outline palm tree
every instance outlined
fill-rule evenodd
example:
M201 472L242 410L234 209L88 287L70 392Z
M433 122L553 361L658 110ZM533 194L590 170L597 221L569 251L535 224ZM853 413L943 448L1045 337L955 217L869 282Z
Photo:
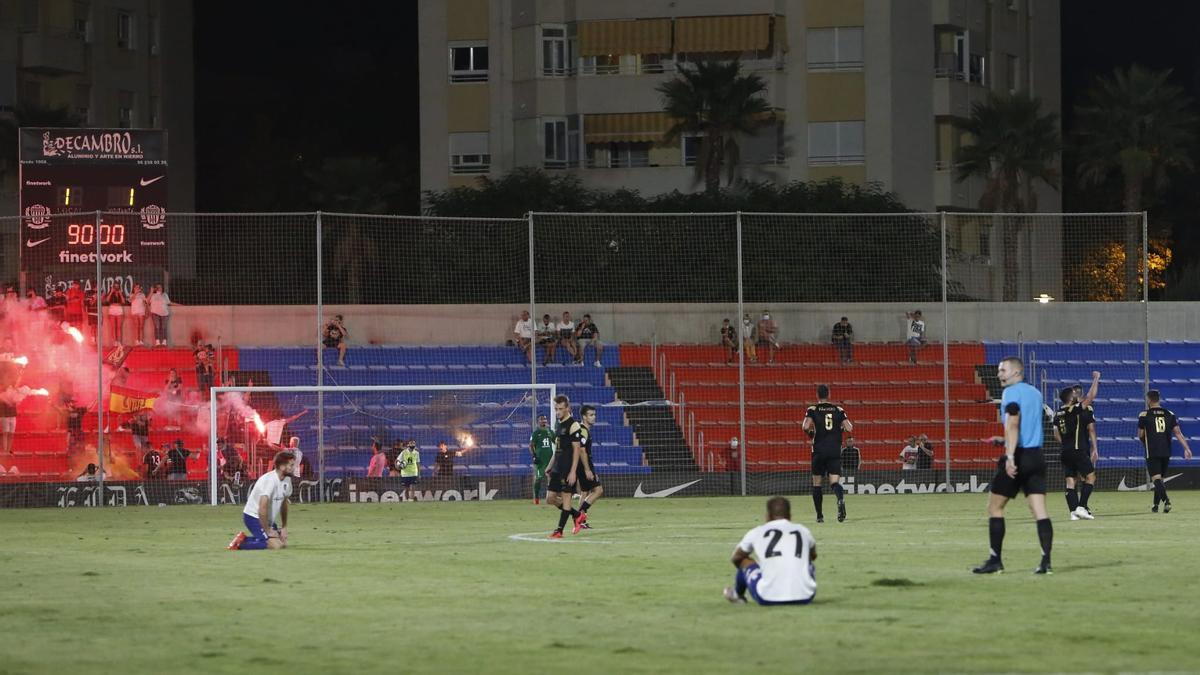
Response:
M1088 95L1087 103L1078 110L1078 138L1080 155L1078 178L1085 185L1098 185L1116 173L1121 178L1123 207L1126 212L1140 212L1147 207L1147 188L1154 194L1167 186L1170 171L1194 168L1190 152L1195 141L1197 118L1189 109L1191 102L1180 87L1168 82L1172 70L1152 71L1136 64L1126 69L1117 68L1111 77L1099 77ZM1138 271L1141 258L1141 229L1140 222L1126 227L1124 277L1126 300L1139 299Z
M1009 213L1033 212L1037 207L1035 185L1039 181L1057 190L1059 176L1055 163L1061 149L1057 113L1041 114L1041 100L1022 93L1006 95L992 93L986 100L973 103L969 117L955 124L972 136L974 143L960 148L956 156L955 179L960 182L976 176L984 178L985 188L978 204L982 210ZM1018 282L1017 252L1021 221L1009 217L1003 224L1004 271L1003 300L1011 301L1017 300Z
M678 77L658 86L657 90L663 95L665 112L676 121L666 134L666 140L673 141L685 134L702 135L696 163L696 179L704 181L706 190L712 193L720 189L722 167L726 168L729 182L733 180L740 155L736 134L753 134L770 106L760 95L767 90L766 82L756 74L741 74L740 62L704 61L691 66L680 65Z

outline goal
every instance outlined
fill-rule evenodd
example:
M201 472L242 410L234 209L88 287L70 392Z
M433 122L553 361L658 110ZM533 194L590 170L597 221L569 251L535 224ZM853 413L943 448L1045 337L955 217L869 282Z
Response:
M210 392L208 428L209 503L242 503L255 478L269 469L276 451L295 445L302 457L293 489L293 501L358 501L358 485L384 480L367 474L375 452L385 453L387 469L394 474L395 457L406 443L414 443L420 455L421 494L428 498L468 498L487 482L504 487L505 497L526 487L532 470L528 442L539 415L546 415L552 426L558 384L511 384L360 385L340 386L215 386ZM377 485L373 491L363 487L364 501L377 501L380 494L396 495L397 486ZM578 402L571 402L577 414Z

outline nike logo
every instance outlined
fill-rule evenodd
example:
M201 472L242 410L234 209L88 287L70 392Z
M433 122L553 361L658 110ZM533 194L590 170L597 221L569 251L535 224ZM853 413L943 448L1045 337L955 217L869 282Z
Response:
M1126 484L1124 475L1122 477L1117 487L1117 491L1149 491L1152 487L1152 483L1148 482L1144 484L1140 484L1135 486L1130 486ZM1184 474L1180 473L1173 476L1164 477L1163 482L1164 484Z
M49 237L35 241L31 240L26 240L26 246L30 248L37 246L47 241L49 241Z
M164 174L159 176L148 180L146 179L139 179L140 186L144 187L154 183L166 177Z
M634 498L664 498L681 491L697 483L701 482L702 479L699 479L677 486L669 488L652 493L643 493L641 481L637 486L634 493Z

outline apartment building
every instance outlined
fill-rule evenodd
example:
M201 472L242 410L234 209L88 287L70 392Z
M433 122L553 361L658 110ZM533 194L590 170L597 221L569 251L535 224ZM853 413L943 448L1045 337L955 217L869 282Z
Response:
M757 180L810 180L837 176L852 182L878 181L917 209L976 208L982 187L978 181L955 183L952 173L954 152L963 141L953 122L990 91L1026 91L1042 98L1046 112L1060 112L1059 0L435 0L419 1L421 141L421 186L426 190L471 184L478 175L500 175L520 165L574 173L592 187L633 187L647 194L700 188L694 177L696 138L665 139L669 127L656 86L673 77L679 64L711 58L739 58L745 69L764 77L771 112L755 135L741 139L740 175ZM1042 210L1060 209L1060 195L1050 189L1038 197Z

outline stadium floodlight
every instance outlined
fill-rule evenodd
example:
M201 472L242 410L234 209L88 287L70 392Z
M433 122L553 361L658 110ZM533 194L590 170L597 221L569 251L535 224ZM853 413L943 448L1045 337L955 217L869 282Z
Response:
M217 505L222 459L218 439L224 438L231 447L240 439L245 455L237 460L246 463L247 475L255 475L254 467L269 461L273 451L255 452L262 445L280 447L288 445L283 432L297 437L319 480L325 478L330 459L341 453L356 461L364 451L369 453L371 442L403 434L410 439L418 435L427 446L435 445L437 438L455 442L460 453L496 451L496 444L520 445L519 460L526 464L528 451L524 447L537 414L544 413L554 420L553 402L559 389L557 384L509 384L359 385L355 386L220 386L210 389L208 448L210 504ZM264 419L261 410L274 419Z

